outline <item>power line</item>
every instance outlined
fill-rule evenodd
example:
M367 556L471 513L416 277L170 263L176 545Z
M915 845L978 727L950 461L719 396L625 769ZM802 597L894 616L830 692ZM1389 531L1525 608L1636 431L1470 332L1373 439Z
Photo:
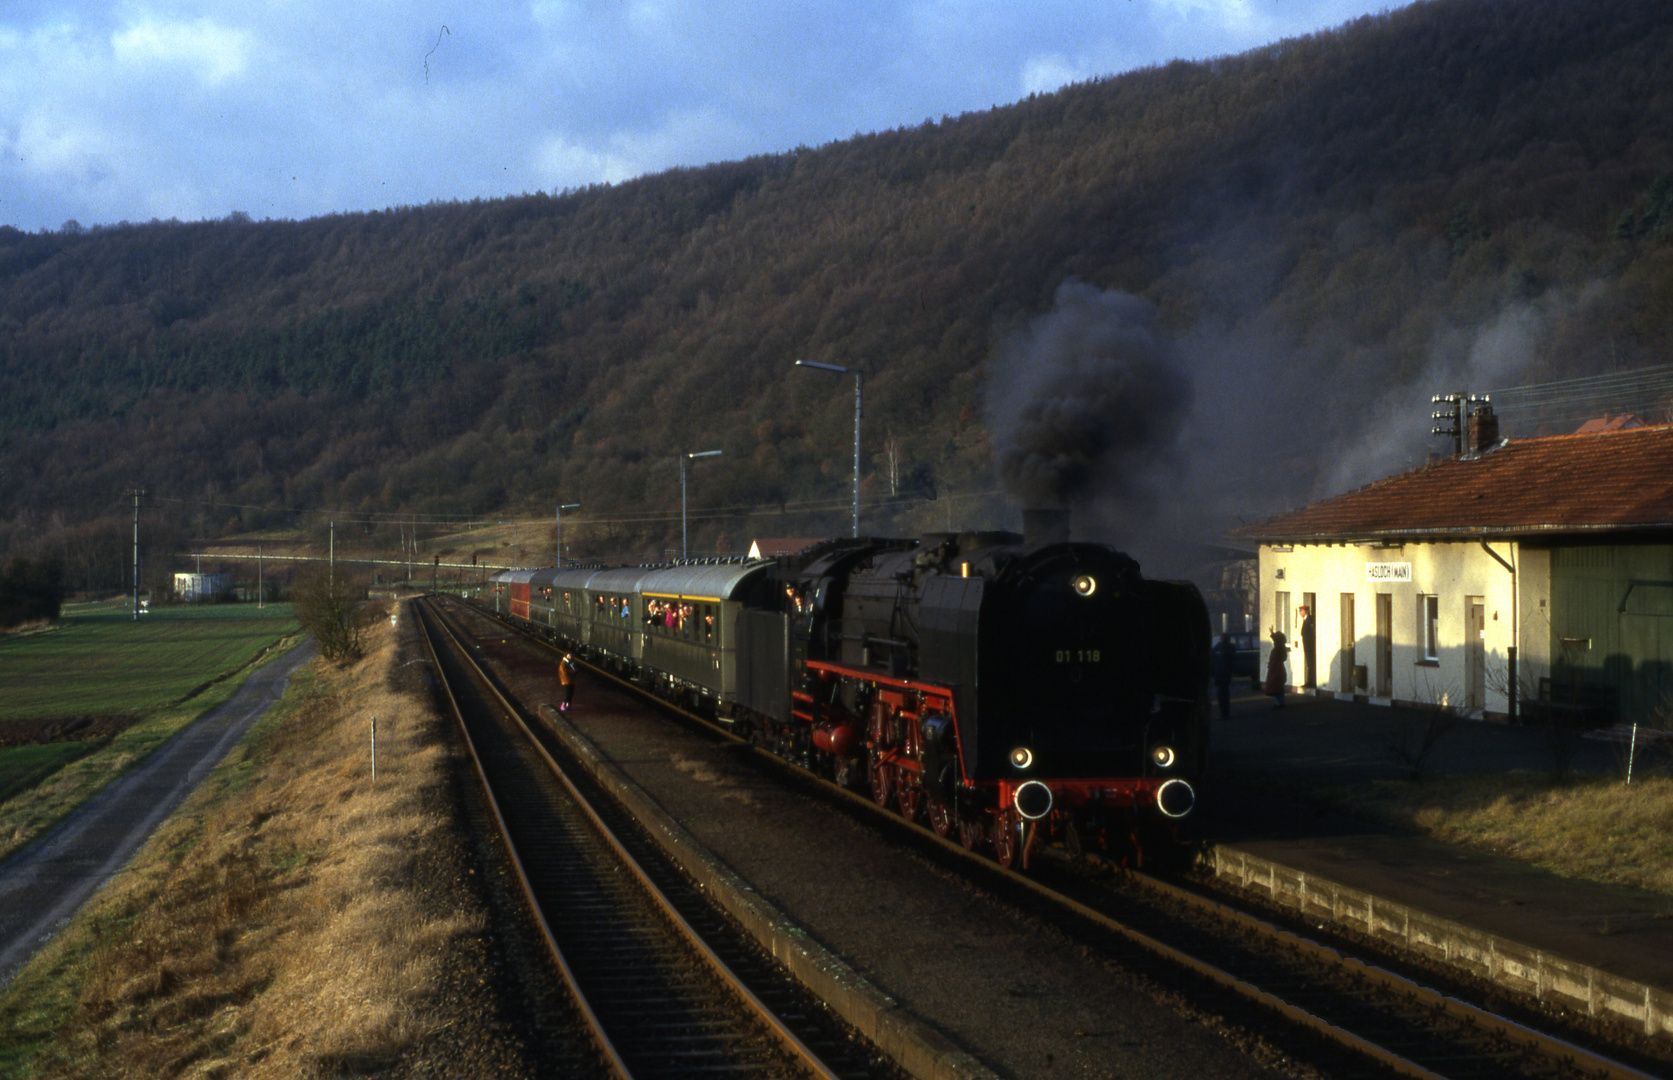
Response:
M1637 370L1555 380L1492 391L1489 396L1501 417L1532 427L1551 427L1569 425L1595 418L1607 413L1635 413L1652 423L1661 419L1673 404L1673 365L1658 365Z
M220 509L244 509L327 518L343 523L362 524L400 523L455 526L462 528L500 525L516 519L516 514L486 518L479 515L407 514L396 512L350 512L292 507L275 507L210 500L159 497L152 501ZM826 498L821 499L730 505L693 509L689 513L692 518L708 520L727 517L777 514L834 512L849 509L848 500ZM680 513L670 510L628 510L604 516L576 517L575 524L612 524L623 525L668 523L679 519ZM864 506L875 509L931 501L929 497L920 495L895 495L862 500ZM959 494L958 498L1001 495L998 491Z

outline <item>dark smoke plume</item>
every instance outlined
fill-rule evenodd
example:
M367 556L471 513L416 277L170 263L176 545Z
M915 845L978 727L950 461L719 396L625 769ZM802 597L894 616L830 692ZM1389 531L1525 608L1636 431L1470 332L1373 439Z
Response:
M1020 506L1072 506L1095 498L1126 501L1143 492L1144 467L1176 441L1178 425L1191 403L1191 385L1173 345L1154 328L1155 308L1141 298L1070 280L1057 290L1053 311L1035 321L1003 348L989 390L988 413L999 475Z

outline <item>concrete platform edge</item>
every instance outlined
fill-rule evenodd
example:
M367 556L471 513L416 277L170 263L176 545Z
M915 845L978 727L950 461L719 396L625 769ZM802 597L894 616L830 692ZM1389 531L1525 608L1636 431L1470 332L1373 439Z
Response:
M1205 854L1202 865L1217 877L1267 895L1271 901L1317 920L1395 944L1455 967L1514 992L1602 1017L1638 1024L1648 1036L1673 1035L1673 993L1665 991L1331 881L1228 846L1214 846Z
M564 745L584 763L603 787L625 803L660 846L769 952L833 1010L918 1080L1000 1080L996 1075L946 1037L906 1011L899 1004L818 943L809 939L799 926L710 853L641 788L547 703L537 710Z

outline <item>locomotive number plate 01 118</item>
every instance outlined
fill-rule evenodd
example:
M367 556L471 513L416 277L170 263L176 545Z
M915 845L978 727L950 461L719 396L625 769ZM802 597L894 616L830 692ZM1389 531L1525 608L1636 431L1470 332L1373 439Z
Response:
M1060 649L1055 652L1055 660L1059 663L1101 663L1101 649Z

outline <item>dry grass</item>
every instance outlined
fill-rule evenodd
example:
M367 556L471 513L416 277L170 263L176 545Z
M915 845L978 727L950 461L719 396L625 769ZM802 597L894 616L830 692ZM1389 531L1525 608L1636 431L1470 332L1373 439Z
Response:
M1544 774L1515 773L1501 776L1451 777L1415 783L1395 781L1330 791L1328 800L1343 810L1421 832L1437 839L1524 860L1564 876L1637 887L1673 895L1673 778L1664 774L1637 778L1630 786L1616 778L1584 777L1557 783Z
M0 1025L40 1051L33 1067L43 1076L322 1076L379 1067L396 1059L437 1023L427 1008L444 954L458 938L483 932L482 915L439 909L423 875L423 852L449 824L432 808L443 805L448 748L427 701L387 689L394 648L387 619L369 629L367 658L344 669L311 665L312 678L298 678L276 717L269 717L63 935L0 996ZM370 779L369 727L378 716L377 786ZM0 1073L32 1075L21 1054L0 1061Z

